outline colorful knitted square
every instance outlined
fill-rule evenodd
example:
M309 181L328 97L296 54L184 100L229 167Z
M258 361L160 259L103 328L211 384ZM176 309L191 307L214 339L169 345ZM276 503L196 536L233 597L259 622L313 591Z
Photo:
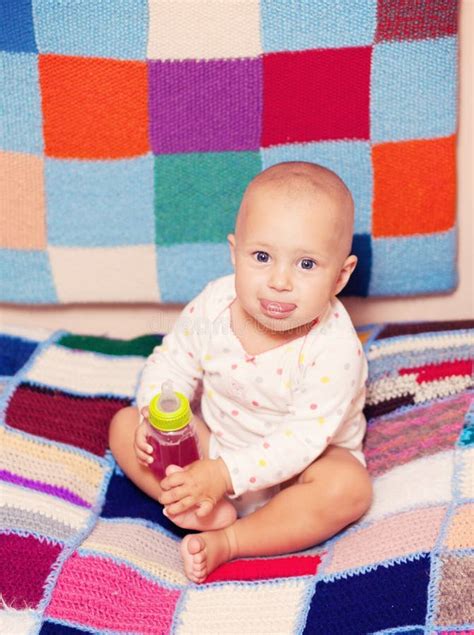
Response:
M335 139L346 139L363 140L369 138L369 87L370 83L371 47L349 47L338 49L309 50L298 52L281 52L265 55L264 60L264 92L262 145L266 147L287 142L297 143Z
M452 291L457 284L455 211L456 191L455 151L457 120L457 0L359 0L352 2L322 0L217 2L213 0L117 0L112 3L14 0L0 7L0 65L4 124L0 134L0 200L0 301L30 304L93 302L187 302L210 280L231 271L226 235L233 228L242 193L250 180L263 169L282 160L310 160L339 172L354 194L356 212L353 250L360 262L345 294L364 296L411 295ZM194 264L182 270L183 259Z
M10 3L3 3L0 7L0 23L2 27L0 30L0 49L15 52L33 53L37 51L34 28L32 4L32 0L18 0L18 2Z
M41 122L42 117L37 56L33 54L17 54L7 50L0 50L0 67L2 87L2 110L1 149L13 152L42 155L44 145ZM29 190L26 178L25 185ZM0 26L0 33L4 30Z
M5 191L5 196L0 213L0 245L8 250L1 250L1 254L8 254L9 250L18 252L18 255L31 250L43 254L43 250L46 246L46 229L45 225L46 217L44 183L44 161L42 157L31 154L21 154L10 152L0 152L0 188ZM10 218L8 211L10 206L16 207L16 215L14 219ZM28 187L24 186L25 178L29 180ZM15 284L15 279L11 275L11 281Z
M260 126L262 68L261 59L253 59L200 61L196 60L168 61L149 61L148 68L150 99L150 133L152 150L156 155L180 153L259 150L261 133Z
M103 58L55 55L40 55L38 59L43 115L43 127L46 156L55 158L86 159L119 159L146 154L149 149L148 131L147 70L144 62Z
M78 3L55 3L33 0L35 35L39 52L63 55L77 55L87 57L100 57L126 59L143 59L146 51L148 22L148 0L116 0L108 8L92 0L82 0Z
M45 191L48 202L48 236L51 245L67 247L73 245L78 247L123 246L123 236L127 236L127 244L132 245L142 245L148 243L155 230L153 216L149 214L149 209L153 204L154 193L153 182L154 162L152 156L147 156L118 160L113 162L95 161L78 161L67 159L55 159L47 158L44 168Z
M0 522L0 590L7 608L16 609L15 620L42 634L112 632L177 634L336 633L359 635L371 633L468 633L474 629L471 596L473 541L474 418L473 381L474 322L461 321L371 325L358 330L369 361L365 453L375 492L370 510L358 521L329 540L303 552L272 557L236 559L216 569L201 586L189 583L184 573L178 544L186 531L178 529L163 515L161 506L136 487L119 469L107 449L107 426L116 409L131 402L144 359L160 341L162 336L146 335L129 341L13 328L0 334L3 390L0 394L0 498L3 504ZM11 611L3 610L7 633Z

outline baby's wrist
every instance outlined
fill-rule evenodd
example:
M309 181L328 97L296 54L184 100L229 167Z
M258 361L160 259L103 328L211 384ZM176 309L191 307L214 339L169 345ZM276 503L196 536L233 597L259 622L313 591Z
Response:
M233 494L233 489L232 482L229 471L225 463L220 456L217 461L219 468L224 480L226 489L225 494Z

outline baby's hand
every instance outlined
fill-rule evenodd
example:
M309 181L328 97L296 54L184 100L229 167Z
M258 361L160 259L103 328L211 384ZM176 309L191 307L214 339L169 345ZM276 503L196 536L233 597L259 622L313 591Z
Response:
M146 434L147 430L147 425L144 419L137 427L135 431L134 448L138 461L143 465L148 466L153 460L151 454L153 451L153 447L148 443ZM148 408L143 408L141 412L142 416L146 419L148 416Z
M181 471L174 471L166 476L161 482L162 493L159 500L166 508L167 513L171 516L182 513L197 506L196 515L201 517L210 513L217 503L227 492L231 493L231 479L225 464L220 458L216 460L204 459L193 462Z

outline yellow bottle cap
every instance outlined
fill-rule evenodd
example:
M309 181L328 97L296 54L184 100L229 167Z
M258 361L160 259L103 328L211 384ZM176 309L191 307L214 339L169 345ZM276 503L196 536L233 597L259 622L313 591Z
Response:
M192 418L192 413L188 399L182 393L176 392L174 394L179 403L178 408L170 412L162 410L159 406L162 393L159 393L153 397L149 405L149 420L152 426L161 431L168 432L177 431L188 425Z

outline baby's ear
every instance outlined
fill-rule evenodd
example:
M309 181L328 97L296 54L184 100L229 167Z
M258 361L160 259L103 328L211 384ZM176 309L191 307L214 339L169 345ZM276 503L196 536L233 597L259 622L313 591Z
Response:
M229 245L230 251L230 255L232 264L235 268L235 234L228 234L227 239Z
M346 258L341 269L336 283L334 295L337 295L347 284L357 264L358 260L355 255L351 255Z

